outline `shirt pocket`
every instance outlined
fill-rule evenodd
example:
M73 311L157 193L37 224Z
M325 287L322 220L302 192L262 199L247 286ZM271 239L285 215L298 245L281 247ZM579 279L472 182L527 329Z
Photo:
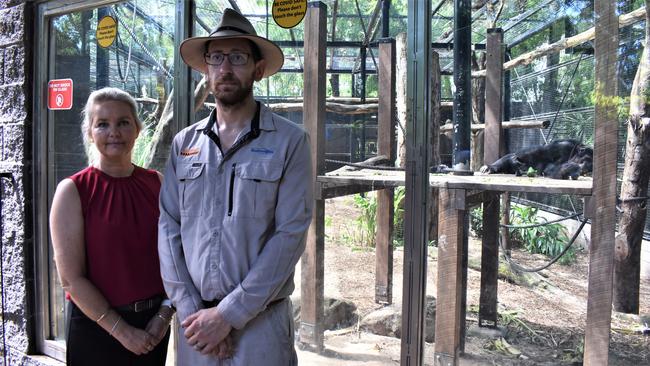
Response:
M282 175L283 166L280 162L270 161L253 161L251 162L237 163L235 167L234 173L237 179L231 180L230 192L232 196L229 203L229 213L233 216L240 217L263 218L268 218L273 217L276 205L279 182Z
M179 191L181 216L188 216L193 217L202 215L203 207L203 202L204 182L206 173L204 173L206 163L202 162L186 162L178 164L177 177L179 181Z

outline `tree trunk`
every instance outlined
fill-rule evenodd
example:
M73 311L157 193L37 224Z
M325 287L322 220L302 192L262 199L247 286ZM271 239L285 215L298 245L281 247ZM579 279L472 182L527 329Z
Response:
M485 100L486 78L474 78L472 81L472 125L484 123L485 117ZM477 171L483 166L484 157L483 130L472 130L471 135L471 151L470 170ZM486 65L486 53L481 51L477 58L477 52L472 52L472 71L484 70Z
M434 51L431 58L431 76L430 81L431 95L431 119L429 127L430 149L430 166L438 166L440 163L440 134L439 130L441 125L440 102L441 75L440 70L439 55ZM436 188L430 188L429 207L429 233L428 241L438 240L438 221L439 209L438 205L439 199L439 190Z
M631 91L630 112L628 123L625 162L621 192L621 205L622 211L619 221L619 233L616 238L614 284L614 310L621 312L638 314L639 310L640 257L642 238L647 211L647 204L645 198L648 194L648 186L650 173L650 50L648 43L650 39L650 18L646 13L646 29L645 44L640 62ZM646 0L646 9L650 9L650 0Z

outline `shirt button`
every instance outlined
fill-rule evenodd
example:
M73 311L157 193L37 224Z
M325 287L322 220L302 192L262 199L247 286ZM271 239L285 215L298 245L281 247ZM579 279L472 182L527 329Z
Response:
M212 269L210 270L216 271L218 267L216 263L212 263L210 267Z

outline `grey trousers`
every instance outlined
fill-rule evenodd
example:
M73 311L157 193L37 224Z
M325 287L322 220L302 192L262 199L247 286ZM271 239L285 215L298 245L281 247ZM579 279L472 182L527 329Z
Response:
M186 339L183 335L184 329L178 328L178 340L176 353L177 361L177 366L255 366L259 365L272 366L290 366L297 365L297 357L294 346L294 329L292 315L292 304L288 297L287 299L271 306L249 322L240 330L235 329L231 332L235 353L231 359L221 360L215 357L202 355L189 346Z

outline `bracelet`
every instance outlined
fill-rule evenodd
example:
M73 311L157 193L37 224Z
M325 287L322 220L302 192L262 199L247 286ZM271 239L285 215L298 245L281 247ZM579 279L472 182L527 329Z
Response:
M100 316L97 320L94 321L97 323L98 323L103 319L104 319L110 310L110 306L109 309L108 309L102 314Z
M118 317L117 321L115 322L110 331L109 334L110 335L112 336L114 331L115 331L121 319L121 317Z

